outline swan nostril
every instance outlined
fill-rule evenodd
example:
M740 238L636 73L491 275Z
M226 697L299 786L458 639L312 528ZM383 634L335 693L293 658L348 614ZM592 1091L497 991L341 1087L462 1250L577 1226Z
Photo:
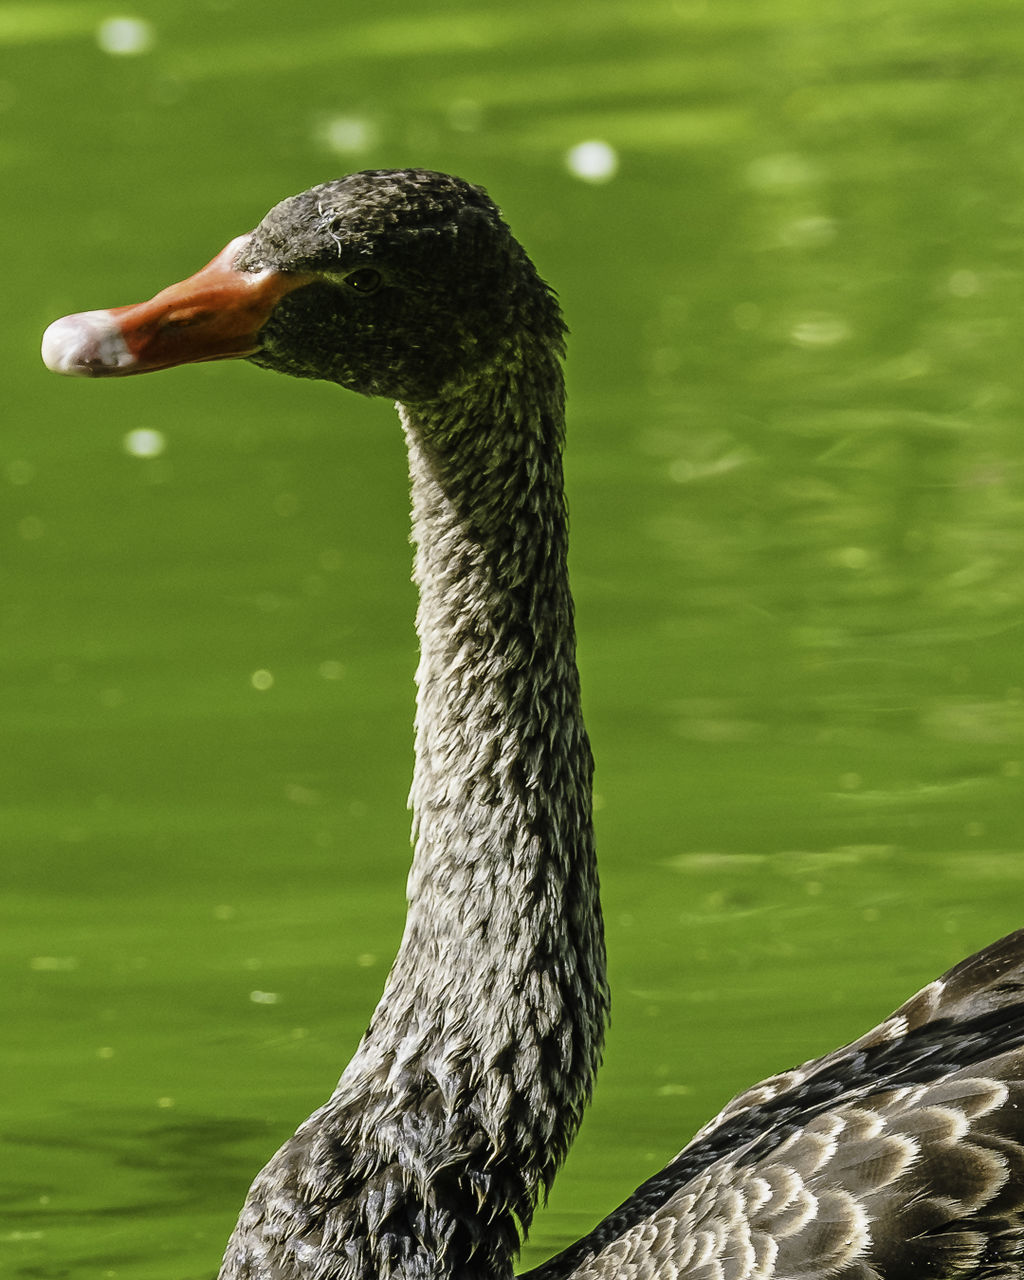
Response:
M208 307L195 306L177 309L160 318L158 324L160 329L174 331L188 329L210 321L214 315Z

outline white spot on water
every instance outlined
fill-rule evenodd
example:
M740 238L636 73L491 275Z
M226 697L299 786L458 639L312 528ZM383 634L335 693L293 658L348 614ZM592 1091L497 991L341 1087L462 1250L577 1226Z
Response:
M132 456L142 458L152 458L160 455L166 450L166 438L163 433L158 430L150 428L136 428L126 434L123 441L123 447L126 453Z
M151 24L144 19L128 16L115 16L102 20L96 31L96 41L102 51L113 56L132 56L148 52L155 44L155 32Z
M784 246L792 248L818 248L831 243L837 235L837 224L833 219L820 215L813 215L792 220L780 229L779 238Z
M959 298L965 298L973 296L979 293L981 289L981 282L977 273L969 269L960 269L953 272L949 278L948 286L950 294Z
M321 797L320 793L314 789L295 783L289 783L285 788L285 796L290 802L298 805L311 806L320 803Z
M851 335L850 327L842 317L823 313L806 316L794 325L791 331L791 338L796 345L807 348L819 348L835 346L849 339Z
M256 1004L270 1005L277 1004L280 999L279 993L256 990L250 992L249 997L250 1001Z
M365 153L377 142L378 132L376 125L371 121L363 117L341 115L329 118L321 122L317 131L318 140L327 149L339 155L351 155Z
M830 556L830 560L839 567L854 570L861 570L867 567L871 562L872 557L870 551L866 548L858 546L847 546L834 549Z
M258 669L251 674L250 681L253 688L259 691L266 691L273 687L274 683L274 678L272 673L266 669Z
M809 185L817 179L817 173L813 165L801 155L792 153L781 153L759 157L747 167L747 181L754 188L764 191L777 191L797 188Z
M37 972L68 972L76 970L79 964L77 957L69 956L56 956L43 955L32 957L30 961L30 968Z
M566 156L565 162L570 173L584 181L595 183L607 182L615 176L619 163L618 154L610 144L599 140L589 140L580 143L570 149Z

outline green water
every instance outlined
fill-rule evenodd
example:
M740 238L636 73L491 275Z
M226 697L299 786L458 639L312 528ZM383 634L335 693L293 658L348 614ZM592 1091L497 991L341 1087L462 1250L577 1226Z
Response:
M416 164L454 171L488 187L561 295L571 324L569 476L582 669L598 767L599 833L615 1002L607 1059L591 1115L524 1256L531 1264L579 1234L667 1157L740 1086L855 1035L952 961L1023 922L1024 381L1021 374L1024 147L1020 86L1024 17L1016 0L749 0L398 5L140 2L129 12L149 24L149 49L115 55L96 43L106 6L84 3L0 4L0 152L5 289L0 457L0 1026L0 1275L192 1280L211 1276L251 1175L332 1086L377 997L402 927L414 656L404 460L391 407L226 363L104 385L56 379L38 364L38 334L58 314L137 300L197 267L282 197L351 168ZM620 166L609 182L583 182L565 166L568 149L591 138L615 148ZM140 428L163 433L164 453L133 457L124 440Z

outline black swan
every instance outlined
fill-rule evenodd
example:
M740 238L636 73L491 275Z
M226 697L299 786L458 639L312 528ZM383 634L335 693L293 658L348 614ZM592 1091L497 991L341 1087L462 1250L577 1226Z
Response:
M396 400L410 455L420 651L413 792L414 848L405 934L376 1011L336 1090L257 1175L227 1248L220 1280L341 1280L511 1277L518 1247L579 1126L600 1059L609 998L591 819L591 756L580 712L561 462L563 324L555 299L483 190L444 174L415 170L354 173L284 201L197 274L143 304L64 317L47 330L42 353L50 369L79 376L125 375L226 356ZM666 1277L693 1280L871 1280L1024 1277L1024 1001L1024 933L1016 933L959 964L855 1043L761 1083L732 1101L680 1154L576 1244L531 1273L533 1280Z

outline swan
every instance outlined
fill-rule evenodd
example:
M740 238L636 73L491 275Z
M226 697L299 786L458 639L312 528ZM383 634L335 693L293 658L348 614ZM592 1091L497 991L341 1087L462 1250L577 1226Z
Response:
M420 646L412 800L414 845L404 937L369 1026L329 1100L304 1122L255 1178L224 1256L219 1280L479 1280L511 1277L521 1238L576 1134L599 1064L609 1001L591 814L591 755L580 709L561 459L564 425L563 324L556 300L484 191L447 174L410 170L356 172L283 201L196 274L142 304L63 317L45 332L42 357L52 370L74 376L125 376L207 359L246 358L258 366L394 399L408 446ZM1024 1131L1024 931L961 962L852 1044L762 1082L733 1100L668 1164L578 1242L530 1273L531 1279L870 1280L1023 1277Z

